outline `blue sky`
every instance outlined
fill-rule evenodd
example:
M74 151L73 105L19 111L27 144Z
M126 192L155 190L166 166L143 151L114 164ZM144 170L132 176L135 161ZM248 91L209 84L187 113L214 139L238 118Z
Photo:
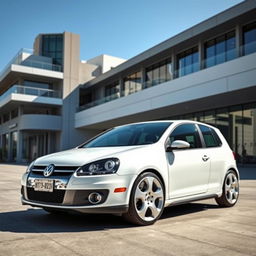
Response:
M25 0L0 0L0 72L11 59L16 54L20 48L32 48L35 36L40 33L50 33L68 31L80 34L81 40L81 59L85 60L104 53L107 54L128 59L194 25L238 3L242 2L242 0L125 0Z

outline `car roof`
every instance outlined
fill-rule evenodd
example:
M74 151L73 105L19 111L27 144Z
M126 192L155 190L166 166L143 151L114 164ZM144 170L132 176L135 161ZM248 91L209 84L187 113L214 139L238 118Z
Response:
M129 123L122 125L116 127L120 127L128 125L144 124L151 123L168 123L176 125L178 124L187 123L192 123L196 124L203 125L216 129L217 129L217 128L211 125L204 123L192 120L187 120L183 119L185 120L159 120L138 122L133 123Z

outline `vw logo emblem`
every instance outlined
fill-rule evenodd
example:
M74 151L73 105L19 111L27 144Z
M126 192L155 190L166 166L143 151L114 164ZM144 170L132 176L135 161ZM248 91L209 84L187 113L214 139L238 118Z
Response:
M55 166L52 164L49 165L45 168L43 173L45 177L50 177L48 176L52 175L53 171L54 173Z

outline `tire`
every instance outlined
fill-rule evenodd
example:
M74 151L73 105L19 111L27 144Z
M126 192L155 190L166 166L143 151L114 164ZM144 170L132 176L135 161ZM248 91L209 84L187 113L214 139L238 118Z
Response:
M162 214L164 208L165 198L164 193L165 195L163 184L161 180L158 176L151 172L145 172L140 175L136 180L133 186L130 199L129 208L128 212L123 215L124 218L131 223L138 225L150 225L155 223L159 219Z
M238 177L235 171L231 170L229 170L225 177L222 189L222 193L221 197L215 199L218 205L222 207L231 207L235 205L237 203L239 195L239 182Z

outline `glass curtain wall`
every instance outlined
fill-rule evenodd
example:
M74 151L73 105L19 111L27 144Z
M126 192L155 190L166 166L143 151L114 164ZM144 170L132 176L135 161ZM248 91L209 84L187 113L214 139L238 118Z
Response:
M112 100L120 97L120 86L118 82L114 82L116 83L113 83L105 87L105 97L106 101Z
M17 159L17 149L18 135L17 131L15 131L11 133L11 158L12 161L16 161Z
M198 47L194 47L181 53L177 55L177 70L176 77L179 77L187 75L194 72L199 71L199 58Z
M53 35L43 35L42 38L42 56L51 57L53 60L53 64L60 65L63 67L63 35L61 34L55 34Z
M207 68L236 58L236 49L235 34L235 30L215 38L206 42L204 47L205 51L205 56L204 67Z
M5 134L3 134L2 137L2 147L0 152L1 154L1 158L3 161L7 161L8 159L9 143L9 134L7 133Z
M252 163L256 164L256 102L251 104L241 105L218 109L202 112L188 114L174 117L169 117L165 119L178 119L195 120L209 124L219 128L223 135L226 139L233 151L235 152L238 163Z
M250 54L256 52L256 22L251 23L243 27L243 54L245 55Z
M57 133L55 132L33 131L24 131L22 134L22 160L26 162L30 162L39 157L56 151L56 149Z
M126 96L128 95L136 92L142 90L142 72L136 72L124 78L122 94L122 96Z
M173 79L172 70L172 65L171 58L169 58L167 59L162 61L151 66L147 68L146 69L146 81L144 87L145 88L146 88L159 84L163 83L172 79Z

